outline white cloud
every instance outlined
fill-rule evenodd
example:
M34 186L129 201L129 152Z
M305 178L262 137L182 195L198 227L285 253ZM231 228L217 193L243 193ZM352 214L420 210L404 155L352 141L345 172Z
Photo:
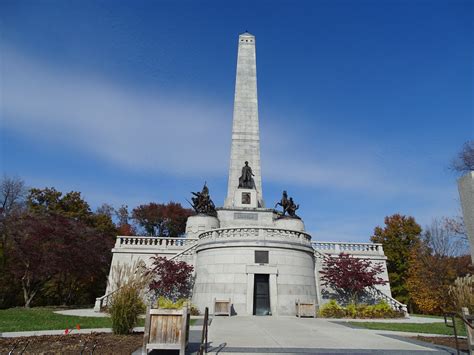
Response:
M186 97L174 98L162 92L142 92L129 90L95 78L54 70L40 63L25 58L9 48L3 51L2 76L3 96L2 115L6 127L30 136L36 141L49 144L72 146L130 169L169 172L176 174L223 174L227 165L227 149L215 149L229 146L227 136L216 132L230 132L230 122L223 121L224 110L211 101Z
M45 144L71 147L127 169L187 176L226 176L229 155L232 107L223 107L220 103L199 94L194 97L183 96L163 90L152 92L133 90L100 78L58 69L21 53L13 48L3 46L2 51L2 118L6 127L20 134L28 135L35 144ZM436 192L436 186L421 183L418 176L400 178L387 173L387 163L380 164L372 153L370 146L347 146L328 143L333 137L317 137L306 127L279 119L277 125L267 124L265 136L262 159L264 180L313 187L360 191L376 196L395 195L401 192L424 196L428 196Z
M93 159L98 159L127 170L175 176L188 176L203 179L226 176L229 156L232 109L201 94L193 97L168 92L164 89L151 92L130 88L96 76L62 70L25 55L11 47L2 47L0 100L2 125L17 134L27 136L33 144L43 144L85 152ZM308 195L314 193L313 188L328 190L341 205L346 204L346 192L354 192L361 196L360 202L352 198L351 203L360 203L360 213L356 205L344 216L333 208L332 213L306 206L304 216L308 229L316 240L367 241L376 224L382 224L384 215L398 212L415 216L423 226L429 223L433 216L454 215L458 204L455 184L439 180L414 149L413 154L404 157L394 146L373 147L375 143L357 141L357 134L340 130L322 136L317 126L320 122L329 122L329 118L321 117L311 120L299 118L300 122L280 118L277 103L265 108L266 116L261 118L262 128L262 172L264 181L290 189L293 185L308 189ZM95 204L106 201L118 206L126 201L130 207L152 199L147 191L136 189L122 192L118 195L113 191L75 179L49 176L47 172L36 172L35 176L23 177L34 186L56 186L60 191L78 190L83 192L87 200ZM379 206L374 210L368 208L373 204Z

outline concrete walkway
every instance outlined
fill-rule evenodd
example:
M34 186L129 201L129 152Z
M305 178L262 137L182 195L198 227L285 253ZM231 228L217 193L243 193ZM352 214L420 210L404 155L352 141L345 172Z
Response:
M94 317L109 317L111 316L107 313L103 312L95 312L93 308L89 309L72 309L56 311L54 313L71 316L75 316Z
M235 354L267 354L271 353L286 354L319 354L323 353L338 354L414 354L418 355L427 354L450 354L445 348L405 339L399 336L416 337L418 333L413 333L363 329L356 329L343 325L345 322L359 321L390 322L401 323L422 323L443 322L442 318L414 317L399 319L376 319L372 320L334 319L317 319L289 317L271 317L239 316L237 317L214 317L209 328L209 353L220 354L230 353ZM197 323L191 327L189 353L196 353L198 349L202 327L202 317L191 317L199 319ZM12 332L0 333L0 337L10 337L64 334L64 330L46 330L42 331ZM55 312L60 314L90 317L108 317L107 313L97 313L90 309L75 309ZM72 333L111 333L111 328L98 328L96 329L82 329L78 331L74 329ZM136 327L135 331L142 332L144 327ZM420 334L427 336L437 336L428 334Z
M371 322L394 323L431 323L444 322L444 319L440 318L434 318L418 316L411 316L407 318L379 319L349 319L319 318L330 321L347 322ZM73 316L96 317L110 317L110 315L104 312L96 312L91 308L89 309L75 309L56 311L54 313L65 315Z
M209 330L210 352L215 354L236 353L349 353L386 354L445 354L450 353L442 348L400 339L393 336L382 335L372 330L351 328L327 320L306 318L301 319L294 317L261 317L239 316L237 317L214 317ZM417 335L410 332L411 337Z
M377 318L371 319L358 319L344 318L340 319L330 318L319 318L330 321L343 322L366 322L389 323L414 323L418 324L427 323L444 323L444 318L436 318L412 316L407 318L375 319Z

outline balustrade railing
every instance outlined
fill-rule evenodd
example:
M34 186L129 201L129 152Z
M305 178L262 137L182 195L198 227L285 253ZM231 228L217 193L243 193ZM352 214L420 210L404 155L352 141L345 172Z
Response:
M179 252L170 258L168 259L173 260L181 260L181 258L192 255L195 253L197 247L197 243L195 240L194 244L192 244L185 249Z
M238 228L223 228L206 231L198 235L198 239L202 240L239 239L264 239L269 240L274 239L278 240L297 241L309 245L312 237L306 233L298 231L273 228L264 228L240 227Z
M193 244L199 239L195 238L166 238L168 237L163 238L150 236L117 236L115 248L148 248L153 247L162 249L173 248L180 248L188 246Z
M340 242L330 242L312 241L311 243L314 249L323 253L336 254L342 253L342 252L350 254L371 254L384 255L382 244L376 243L362 243Z
M326 260L329 258L335 257L333 254L339 253L343 251L348 251L347 248L343 250L339 249L335 253L335 248L331 248L328 246L353 244L357 245L357 248L361 248L364 253L376 251L376 254L380 254L383 255L383 250L381 244L375 244L373 245L380 247L375 249L365 249L363 245L368 246L372 243L346 243L324 242L312 242L315 257L319 259ZM392 307L391 308L397 311L403 312L406 318L408 315L408 310L406 305L398 301L392 297L386 294L374 286L366 287L366 292L371 295L374 299L383 300ZM357 254L357 251L349 251L351 253ZM323 244L323 248L319 249L317 248Z
M392 297L386 294L380 290L373 286L371 286L366 289L368 293L369 293L375 298L381 300L383 300L388 303L391 307L393 309L403 313L407 318L408 316L408 312L407 305L404 304L398 301Z

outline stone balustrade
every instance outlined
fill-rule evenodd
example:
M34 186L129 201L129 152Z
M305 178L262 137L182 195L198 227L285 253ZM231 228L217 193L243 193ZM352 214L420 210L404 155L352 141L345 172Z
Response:
M401 312L406 316L404 317L408 317L408 312L407 305L404 304L398 301L392 297L387 295L380 290L373 286L369 286L371 287L366 288L366 292L367 292L372 295L375 299L382 300L388 303L391 307L393 309L397 311Z
M173 256L168 259L171 260L175 260L182 261L184 257L185 258L194 255L196 251L197 246L197 242L195 240L195 243L191 245L179 252Z
M164 238L149 236L117 236L116 241L115 248L147 248L170 249L181 249L184 247L190 246L196 243L197 238Z
M362 243L340 242L329 242L313 241L311 244L315 250L325 253L336 254L345 253L349 254L380 255L384 255L382 244L376 243Z
M199 240L241 239L242 240L248 239L271 240L281 240L291 242L298 242L309 246L311 242L311 237L309 234L299 231L290 230L274 228L264 228L240 227L238 228L221 228L208 231L202 233L198 235Z

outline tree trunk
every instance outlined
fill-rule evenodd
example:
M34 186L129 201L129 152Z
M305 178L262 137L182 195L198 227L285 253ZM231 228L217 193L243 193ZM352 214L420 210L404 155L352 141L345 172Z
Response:
M24 308L30 308L30 305L32 300L37 292L36 290L29 292L28 291L26 288L23 288L25 304Z
M24 308L30 308L30 305L32 298L29 298L25 297L25 303Z
M29 296L29 279L27 276L27 272L25 272L25 273L21 280L22 285L23 293L25 304L24 308L29 308L30 306L31 299Z
M25 304L24 308L30 308L30 306L31 302L38 290L31 287L31 281L29 277L28 276L28 272L27 270L21 280L24 298Z
M30 306L31 298L28 297L28 293L27 289L23 286L22 285L24 298L25 303L24 307L26 308L30 308Z

